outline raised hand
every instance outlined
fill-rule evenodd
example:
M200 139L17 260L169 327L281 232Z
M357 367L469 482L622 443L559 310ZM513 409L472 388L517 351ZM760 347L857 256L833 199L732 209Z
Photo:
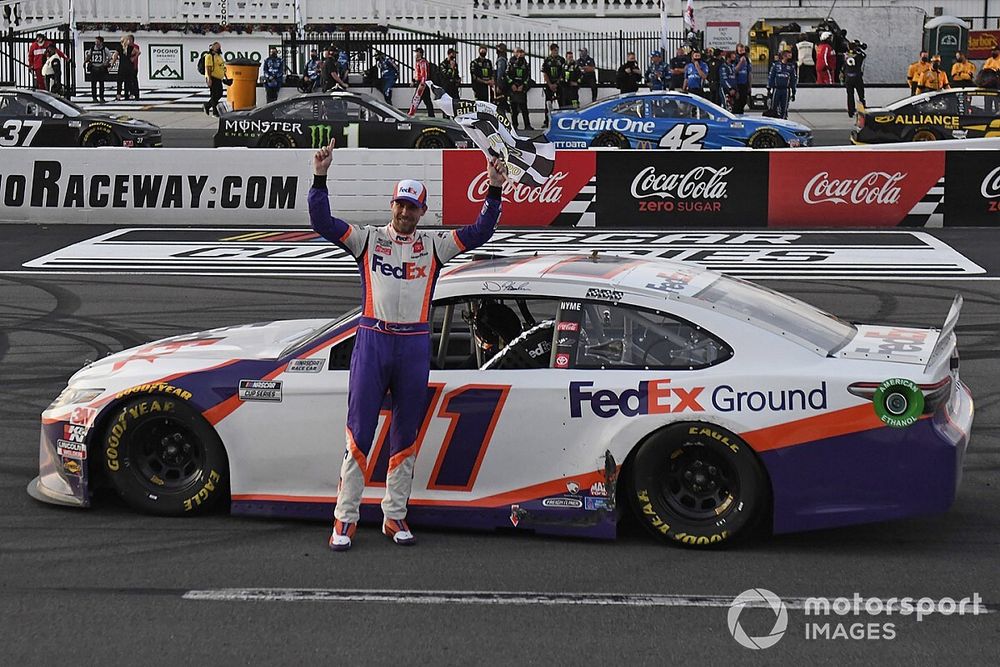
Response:
M335 147L335 138L332 138L330 144L317 150L313 158L313 171L315 175L326 175L332 162L332 152Z

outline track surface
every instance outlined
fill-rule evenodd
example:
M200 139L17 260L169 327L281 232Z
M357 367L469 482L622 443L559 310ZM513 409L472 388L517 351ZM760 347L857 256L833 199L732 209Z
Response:
M803 611L790 610L788 632L776 646L761 652L743 649L729 636L726 607L545 606L379 602L213 602L182 599L185 591L240 587L502 591L734 596L750 587L763 587L783 596L970 596L976 591L994 610L1000 601L996 559L1000 542L1000 410L995 379L1000 373L1000 282L770 281L766 284L854 320L940 326L955 291L965 294L965 308L958 327L963 377L977 399L977 418L958 501L946 515L885 524L778 537L723 551L695 552L662 546L628 524L615 544L515 535L420 531L421 545L407 551L391 545L372 527L361 527L355 551L334 555L326 549L327 525L228 518L166 519L135 515L109 498L88 512L42 505L27 497L24 487L37 471L38 415L84 360L167 335L263 319L324 316L341 312L358 298L355 279L188 278L175 276L0 275L0 375L4 398L0 412L0 614L6 664L111 663L139 660L145 664L274 664L336 662L347 664L548 664L559 663L664 664L677 661L935 663L985 664L995 660L1000 614L958 617L832 617L823 621L895 623L895 640L806 640ZM995 230L947 230L936 234L999 277ZM48 231L0 226L0 257L27 252L36 256L72 241ZM739 619L750 635L766 634L775 618L768 610L750 610ZM332 436L329 469L335 476L343 444Z

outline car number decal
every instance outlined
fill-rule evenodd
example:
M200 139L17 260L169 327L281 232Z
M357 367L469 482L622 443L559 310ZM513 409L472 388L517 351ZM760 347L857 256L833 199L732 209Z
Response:
M678 123L671 128L659 141L659 147L673 150L682 149L701 149L703 146L703 141L709 128L703 124L686 124Z
M42 121L38 120L26 120L12 119L6 121L3 125L0 131L0 146L6 147L22 145L23 146L30 146L34 137L42 125ZM28 128L27 134L22 140L22 129Z

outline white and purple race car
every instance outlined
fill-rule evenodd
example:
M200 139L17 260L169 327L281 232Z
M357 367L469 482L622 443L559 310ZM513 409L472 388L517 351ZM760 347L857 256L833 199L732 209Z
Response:
M654 533L671 542L697 546L723 543L763 526L779 533L885 520L947 510L955 498L973 418L972 396L959 379L955 334L960 298L940 330L848 323L793 298L689 264L608 256L536 255L468 262L443 272L434 296L431 369L408 518L416 525L496 529L613 538L622 513L632 512ZM30 483L28 493L45 502L87 508L96 489L110 486L136 510L165 515L190 515L227 502L233 514L331 519L343 451L349 364L358 317L356 311L338 319L282 321L219 329L160 340L106 357L78 371L42 417L39 476ZM388 459L389 412L384 412L369 452L362 518L378 519Z

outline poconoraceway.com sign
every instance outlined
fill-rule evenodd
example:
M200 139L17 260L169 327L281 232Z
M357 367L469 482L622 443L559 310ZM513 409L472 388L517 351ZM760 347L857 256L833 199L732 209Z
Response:
M985 274L985 270L939 239L925 232L841 231L780 232L774 231L699 231L677 232L657 231L567 230L563 231L501 230L476 253L507 257L540 253L589 252L640 258L666 258L696 263L728 274L755 279L908 279L975 276ZM219 229L133 228L116 230L59 249L25 263L17 273L57 272L127 273L232 276L354 276L358 270L356 260L309 229ZM456 263L472 259L470 253L455 259Z
M186 149L125 150L71 149L6 149L0 177L0 220L64 223L94 222L132 224L143 217L153 216L158 222L204 224L209 220L277 224L303 224L307 193L310 183L308 157L302 151L272 151L266 155L266 170L260 160L237 159L232 150L221 149L198 151L196 156ZM252 156L244 150L242 156Z

